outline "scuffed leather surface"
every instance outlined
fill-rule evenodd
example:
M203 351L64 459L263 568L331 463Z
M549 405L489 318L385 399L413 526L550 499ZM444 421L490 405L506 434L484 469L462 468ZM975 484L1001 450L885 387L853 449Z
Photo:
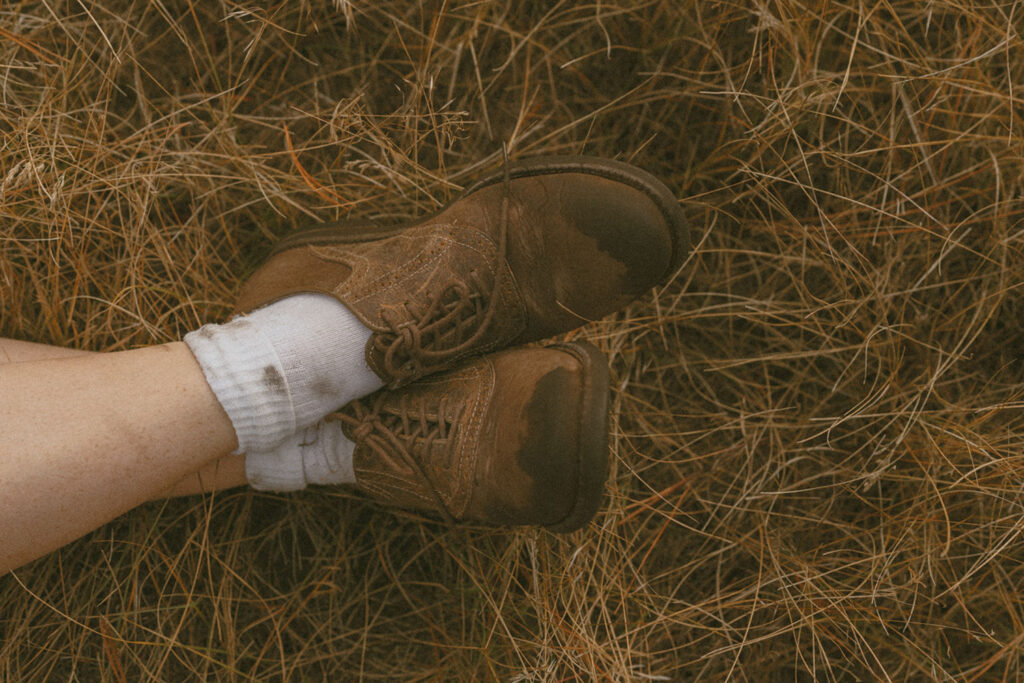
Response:
M494 394L494 368L486 359L482 359L458 370L424 379L395 392L384 391L380 413L391 416L417 430L418 410L425 410L432 419L447 419L453 422L448 438L453 443L414 438L404 457L400 448L387 448L384 454L368 445L365 437L349 424L343 423L345 434L355 442L354 467L359 487L372 497L395 506L439 512L436 499L430 492L420 472L410 464L408 458L417 458L449 512L454 518L462 518L473 492L475 473L482 450L480 440ZM445 401L446 415L439 412L442 397ZM342 411L353 415L355 406L351 406Z

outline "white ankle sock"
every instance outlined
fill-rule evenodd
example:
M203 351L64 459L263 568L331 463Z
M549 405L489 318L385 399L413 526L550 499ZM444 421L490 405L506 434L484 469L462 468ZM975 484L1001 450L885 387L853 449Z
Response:
M246 453L246 475L251 486L258 490L283 491L293 491L305 488L307 484L352 484L356 482L353 464L353 454L355 446L342 432L340 421L325 421L301 431L270 451L254 451Z
M221 325L206 325L184 338L200 365L211 388L232 422L239 444L237 452L269 451L299 430L313 424L332 411L383 386L382 380L366 366L364 352L371 332L343 305L332 297L321 294L299 294L281 300Z

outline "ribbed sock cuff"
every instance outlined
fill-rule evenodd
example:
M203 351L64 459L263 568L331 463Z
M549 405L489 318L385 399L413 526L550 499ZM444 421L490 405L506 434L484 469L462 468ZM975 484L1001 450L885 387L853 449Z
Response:
M186 335L183 340L189 347L203 371L208 383L234 426L239 445L236 453L270 450L296 430L296 420L291 398L281 362L273 347L253 324L244 318L238 318L224 325L207 325Z
M308 427L340 407L381 387L383 383L366 365L365 350L372 331L364 325L342 304L332 297L321 294L298 294L247 314L246 318L253 322L278 354L292 399L297 430Z
M315 428L316 434L307 434L302 455L305 478L308 484L334 485L339 484L352 484L356 482L353 459L355 444L349 440L342 430L340 421L326 421L307 431L312 432Z
M289 492L303 489L307 486L304 474L302 460L291 445L289 441L270 451L251 451L245 454L245 467L247 480L252 488L262 491Z
M256 490L284 492L304 489L309 484L323 484L330 485L355 483L353 460L354 444L344 435L339 422L324 422L300 431L272 450L265 452L253 451L246 454L246 475L250 485Z

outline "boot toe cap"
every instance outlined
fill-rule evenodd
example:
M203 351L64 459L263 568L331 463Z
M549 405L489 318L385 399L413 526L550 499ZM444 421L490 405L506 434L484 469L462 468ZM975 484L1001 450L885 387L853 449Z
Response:
M671 276L687 252L689 243L682 213L675 199L658 202L650 193L619 181L597 176L574 175L563 178L555 196L560 225L567 226L560 236L548 241L549 270L556 299L563 308L586 320L594 320L620 308Z
M520 382L510 379L502 383L510 389L499 400L501 417L493 421L494 428L487 451L496 455L478 468L477 495L470 507L476 507L475 516L493 523L512 525L544 525L554 531L567 532L583 526L594 516L602 499L608 464L607 403L608 384L606 362L598 350L586 344L567 344L553 348L518 353L516 372ZM504 359L497 358L499 376L511 377L500 366ZM514 384L521 384L523 391L513 389Z

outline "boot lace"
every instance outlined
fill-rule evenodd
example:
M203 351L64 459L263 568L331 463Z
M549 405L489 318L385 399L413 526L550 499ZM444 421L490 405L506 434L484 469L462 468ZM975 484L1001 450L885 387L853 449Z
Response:
M435 445L440 445L445 467L449 469L453 461L455 443L454 432L462 415L463 407L446 397L430 403L417 397L402 395L397 407L384 405L388 395L379 391L375 398L351 403L345 412L336 414L336 418L351 428L351 437L354 442L367 447L382 459L397 456L410 467L432 497L438 509L449 523L456 521L424 464L425 459L434 457Z
M432 293L424 304L409 301L396 308L381 311L381 320L386 330L374 336L373 343L377 351L381 353L383 369L394 379L392 388L442 368L452 359L471 351L487 332L496 314L500 289L504 279L510 204L510 177L506 158L494 279L492 283L474 269L466 279L453 278Z

